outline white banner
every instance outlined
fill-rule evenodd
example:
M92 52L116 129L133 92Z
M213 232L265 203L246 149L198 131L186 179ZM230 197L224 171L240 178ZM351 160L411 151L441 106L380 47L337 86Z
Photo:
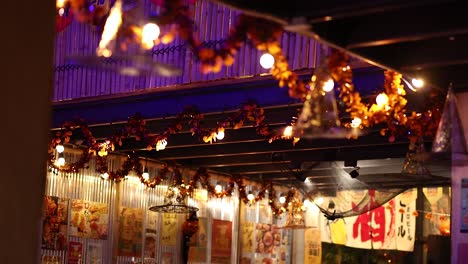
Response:
M416 222L413 213L416 209L416 190L410 190L399 195L383 205L371 211L356 216L330 221L323 217L321 218L320 223L322 242L340 244L355 248L396 250L405 251L413 251ZM356 202L348 200L350 204L346 206L340 205L336 207L345 208L351 208L351 203ZM372 191L368 191L371 198L372 203L376 194Z

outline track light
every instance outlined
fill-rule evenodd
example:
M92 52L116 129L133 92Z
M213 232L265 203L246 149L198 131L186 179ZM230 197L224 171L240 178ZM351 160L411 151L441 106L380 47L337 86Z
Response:
M353 179L356 178L360 175L358 171L359 169L359 167L357 167L349 173L352 179L353 177Z

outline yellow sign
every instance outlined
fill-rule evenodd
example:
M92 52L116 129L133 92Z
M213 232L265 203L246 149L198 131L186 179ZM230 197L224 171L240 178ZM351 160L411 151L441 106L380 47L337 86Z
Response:
M313 264L320 264L321 262L322 251L321 246L321 239L320 230L318 229L309 229L311 228L304 230L304 243L305 247L304 254L304 263Z
M242 252L245 253L253 253L254 249L254 241L255 223L251 222L246 222L242 224Z
M173 213L164 213L162 219L161 241L162 246L176 246L177 238L177 214Z

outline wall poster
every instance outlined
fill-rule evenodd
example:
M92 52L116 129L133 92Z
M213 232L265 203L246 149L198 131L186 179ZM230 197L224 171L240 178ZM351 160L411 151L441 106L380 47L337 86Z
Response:
M242 233L242 249L241 249L243 253L253 253L254 251L254 241L255 223L253 222L246 222L241 225Z
M61 262L61 258L58 256L42 255L41 260L41 264L60 264Z
M42 238L42 249L62 250L66 250L67 236L68 208L68 199L64 199L56 197L50 196L44 196L43 213Z
M256 240L255 251L256 253L271 254L279 255L279 248L281 241L281 230L274 225L268 224L256 223Z
M208 240L207 233L207 218L205 217L200 217L199 220L199 229L196 234L191 237L190 247L189 252L189 262L206 262L207 260L207 246Z
M211 263L224 263L228 264L231 263L232 227L232 222L224 220L213 219L212 230L212 246L211 259Z
M69 242L68 251L68 264L81 264L82 262L83 246L81 242L75 241L71 241Z
M108 205L103 203L99 203L86 201L82 200L71 200L71 214L70 231L70 235L74 236L90 238L97 239L107 239L108 231Z
M143 244L143 226L144 209L140 208L129 208L123 207L121 209L119 223L119 231L118 254L120 256L137 257L141 255Z
M158 220L159 214L156 212L151 211L147 210L146 219L145 239L144 250L144 255L145 263L156 263L157 238L158 232L157 233L158 227Z

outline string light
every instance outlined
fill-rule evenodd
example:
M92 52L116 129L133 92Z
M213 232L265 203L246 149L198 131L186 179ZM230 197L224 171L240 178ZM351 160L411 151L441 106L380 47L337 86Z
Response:
M286 197L283 195L281 195L279 199L279 201L282 205L283 204L286 202Z
M143 179L146 181L148 181L150 177L149 172L147 167L145 165L144 172L142 174Z
M59 144L59 145L56 146L56 151L59 153L63 153L64 151L64 146Z
M253 201L255 197L253 193L250 191L249 192L248 196L247 194L247 198L251 203Z
M223 188L222 187L219 183L215 186L215 191L217 194L221 193Z
M323 91L328 92L332 91L334 87L334 82L331 78L329 79L323 83L322 88Z
M109 178L109 174L106 172L102 174L101 173L101 178L104 178L102 179L107 180Z
M225 128L221 127L219 128L218 129L218 130L216 134L216 138L219 140L225 139L224 138L225 134L224 129Z
M167 145L167 141L164 139L160 140L159 140L156 145L156 149L157 151L162 150L164 150L165 149Z
M411 82L412 82L413 86L416 88L422 88L424 85L424 81L422 79L414 78L413 78Z
M63 152L62 152L60 153L59 153L57 161L57 166L64 166L66 161L65 162L65 158Z
M283 134L283 136L286 137L291 137L293 132L293 128L292 126L288 126L284 129Z
M361 124L362 120L358 117L354 117L352 121L351 122L351 127L356 128L358 128Z
M387 105L389 100L388 96L384 93L380 93L376 98L376 102L379 107L383 107Z
M154 23L148 23L143 27L142 34L142 43L143 47L147 49L151 49L154 45L154 41L158 38L160 33L160 29L158 25Z
M260 58L260 64L264 69L268 69L272 68L275 62L275 60L273 56L269 53L264 53Z

